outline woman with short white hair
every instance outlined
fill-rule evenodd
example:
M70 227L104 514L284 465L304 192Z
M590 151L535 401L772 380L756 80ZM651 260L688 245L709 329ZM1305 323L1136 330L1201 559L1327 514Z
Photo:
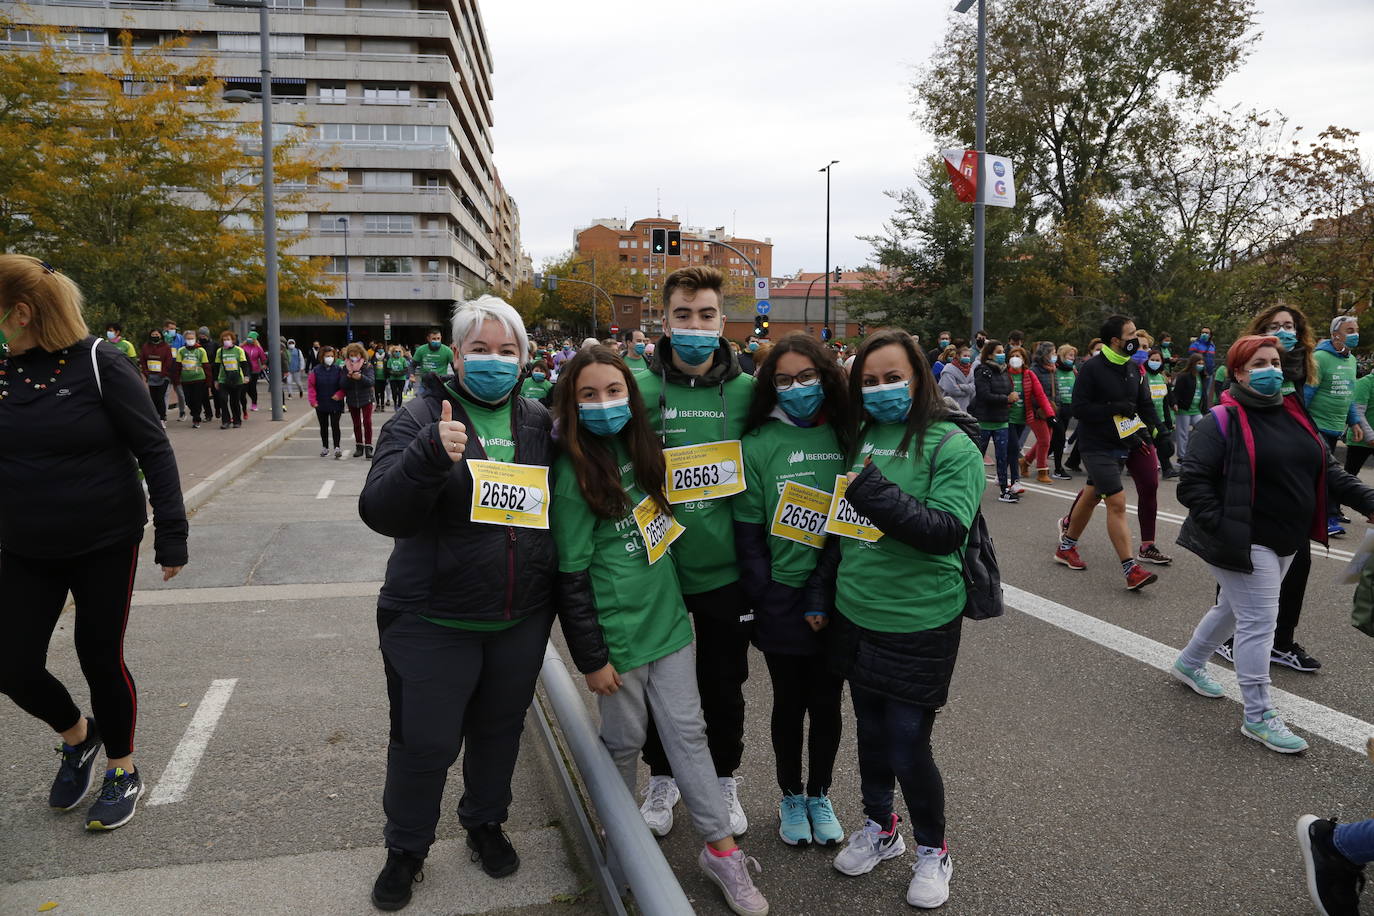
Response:
M529 342L518 312L497 297L485 296L458 306L452 321L453 366L424 376L420 394L402 406L381 431L359 506L365 524L396 541L378 601L378 627L390 701L391 729L384 796L386 861L371 895L378 908L395 911L408 903L435 835L447 772L464 748L463 795L458 812L474 860L493 878L514 874L520 861L504 831L521 733L553 619L558 559L548 521L549 470L553 457L550 416L545 406L515 393Z

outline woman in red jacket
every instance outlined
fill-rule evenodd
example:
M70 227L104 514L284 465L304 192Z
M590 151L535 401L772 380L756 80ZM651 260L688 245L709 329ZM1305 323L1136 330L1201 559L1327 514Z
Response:
M1008 365L1014 391L1021 393L1021 398L1011 408L1009 419L1010 445L1019 457L1028 427L1036 436L1035 446L1031 454L1038 472L1037 480L1041 483L1052 483L1048 470L1048 455L1050 440L1050 423L1054 421L1055 414L1053 406L1034 372L1030 370L1028 355L1023 347L1015 347L1010 351ZM1028 471L1029 459L1021 457L1023 477Z
M147 340L140 348L139 363L153 405L163 428L166 429L166 412L168 385L177 383L178 365L170 347L164 339L162 330L152 329Z

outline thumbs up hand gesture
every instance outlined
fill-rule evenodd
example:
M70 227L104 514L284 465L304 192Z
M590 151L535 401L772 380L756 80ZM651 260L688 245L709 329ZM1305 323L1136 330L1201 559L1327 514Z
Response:
M461 459L464 453L467 441L466 428L461 422L454 421L451 402L445 400L442 406L440 419L437 425L439 436L440 446L452 461L456 462Z

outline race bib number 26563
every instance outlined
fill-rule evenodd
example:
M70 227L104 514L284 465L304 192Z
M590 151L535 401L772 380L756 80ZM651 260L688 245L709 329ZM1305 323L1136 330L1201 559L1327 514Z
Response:
M724 498L744 491L745 485L741 444L739 439L665 449L666 473L666 492L670 503L676 504Z

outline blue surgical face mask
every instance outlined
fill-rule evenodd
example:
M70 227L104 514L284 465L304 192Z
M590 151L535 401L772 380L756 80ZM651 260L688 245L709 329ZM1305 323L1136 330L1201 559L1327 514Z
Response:
M718 346L719 338L717 333L709 330L683 329L673 328L670 337L672 348L688 365L697 366L707 362L715 352Z
M618 434L628 422L631 416L628 398L621 398L608 401L578 403L579 423L589 432L598 436L612 436Z
M863 388L862 394L863 406L878 423L894 423L904 421L908 416L912 401L909 380Z
M1210 337L1210 333L1201 333L1198 338L1200 342L1205 343L1209 341Z
M646 348L646 344L642 342L633 344L634 352L638 355L643 355Z
M1147 363L1149 370L1153 372L1158 372L1162 367L1162 360L1149 360Z
M1072 368L1075 362L1075 359L1070 357L1063 360L1063 365L1067 368Z
M1148 358L1148 351L1141 349L1137 349L1132 355L1132 359L1138 363L1146 362Z
M546 374L540 371L536 371L531 373L531 377L534 381L539 382L543 382L546 378Z
M994 362L1000 365L1005 364L1007 358L1005 353L998 353L993 356Z
M520 361L517 357L494 354L464 354L462 384L465 389L480 401L491 403L498 403L508 396L519 377Z
M1273 367L1262 367L1250 370L1249 387L1260 395L1271 396L1277 393L1281 388L1283 380L1281 368Z
M1297 344L1298 338L1294 330L1280 329L1273 334L1280 342L1285 351L1292 351Z
M756 342L750 342L748 345L748 351L751 353L756 352L759 348L759 344Z
M820 380L816 380L808 384L803 384L795 381L788 388L777 391L778 403L789 416L796 420L808 420L816 415L824 399L824 393Z
M436 351L440 348L441 344L439 341L434 341L432 340L427 343L429 347L432 351Z
M963 356L959 358L960 365L971 365L972 361L972 356Z
M1051 366L1058 365L1058 358L1057 354L1052 353L1049 357L1049 362Z
M1359 332L1347 333L1345 342L1347 347L1352 349L1358 347L1360 339Z
M107 330L105 335L107 339L111 341L115 340L116 336L116 332L112 330Z

